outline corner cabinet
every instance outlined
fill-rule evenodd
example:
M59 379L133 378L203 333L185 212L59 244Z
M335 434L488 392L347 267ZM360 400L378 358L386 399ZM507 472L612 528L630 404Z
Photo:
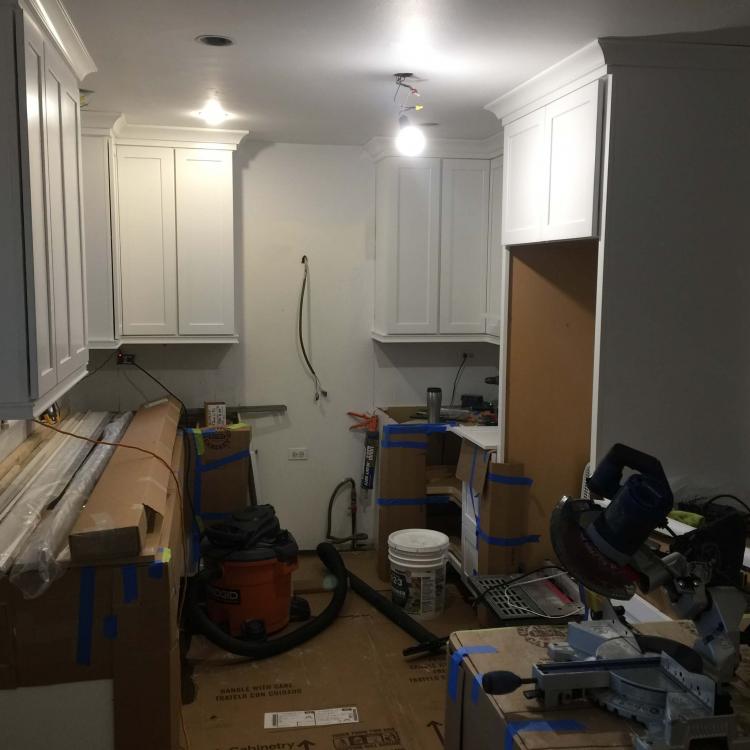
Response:
M99 236L99 243L86 252L112 258L112 298L102 294L99 310L92 308L89 317L108 317L107 327L114 331L114 342L90 340L91 347L117 346L122 343L236 343L235 310L233 152L245 132L189 129L194 141L185 140L185 129L131 127L117 120L106 140L115 157L107 160L93 148L85 150L84 172L92 183L111 184L111 202L86 215L87 232ZM103 137L93 128L84 130L85 140ZM95 229L104 227L111 217L110 232Z
M0 3L0 94L3 136L0 147L0 224L3 228L3 251L0 257L0 309L5 323L0 338L5 360L0 372L0 419L29 418L39 414L85 376L88 362L85 283L81 213L79 79L96 69L67 16L54 4L47 10L39 3L40 16L27 7Z
M490 203L491 163L489 159L423 157L419 158L385 157L377 164L376 213L376 275L374 339L382 342L447 341L495 341L497 327L492 321L490 297L501 284L491 281L491 274L500 268L490 257Z
M598 237L599 193L604 81L596 80L553 101L546 106L524 115L506 124L504 131L504 155L505 161L503 223L503 244L507 246L534 242Z

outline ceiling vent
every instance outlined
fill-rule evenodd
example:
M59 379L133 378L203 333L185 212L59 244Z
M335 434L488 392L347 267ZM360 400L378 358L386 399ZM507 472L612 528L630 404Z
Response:
M234 43L232 39L226 36L220 35L212 35L209 34L196 37L195 41L213 47L224 47L233 45Z

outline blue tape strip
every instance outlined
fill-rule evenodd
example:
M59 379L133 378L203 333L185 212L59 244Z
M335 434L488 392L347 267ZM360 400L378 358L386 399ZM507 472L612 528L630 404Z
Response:
M383 431L385 436L400 434L429 434L447 431L448 427L457 424L456 422L448 422L438 424L430 423L408 424L385 425Z
M380 443L382 448L396 448L419 449L427 449L429 443L425 442L398 440L384 440Z
M161 579L163 575L164 564L160 561L155 561L149 565L147 570L150 578L155 579Z
M504 741L504 750L513 750L515 736L522 731L547 732L572 731L586 731L586 726L575 720L566 719L545 721L539 720L526 720L511 722L507 723Z
M121 569L123 593L123 603L127 604L136 601L138 597L138 583L136 566L133 564L123 565Z
M450 503L453 499L448 495L432 495L419 498L377 498L377 505L386 507L391 506L414 506L440 504Z
M193 456L195 460L194 479L193 486L192 499L195 513L200 516L202 488L201 468L203 464L202 460L197 448L197 444L195 432L191 432L191 436L193 447Z
M477 525L476 533L478 538L481 539L486 543L492 546L507 547L516 547L531 543L538 543L540 540L540 535L533 534L517 537L497 537L488 535Z
M484 673L477 673L474 678L472 685L471 692L471 699L473 704L477 704L480 693L480 691L483 692L482 680Z
M246 459L250 456L249 450L244 450L236 453L208 463L199 462L197 469L198 473L203 473L217 469L231 463Z
M488 479L490 482L508 485L512 485L531 486L533 483L533 479L526 477L495 474L488 474Z
M485 645L479 645L477 646L468 646L457 649L452 655L449 668L448 683L448 691L449 695L454 702L457 698L458 678L459 668L460 664L466 655L478 653L497 653L497 651L493 646Z
M113 640L117 638L118 632L118 621L116 615L109 615L104 618L103 625L103 634L106 639Z
M93 625L93 617L95 586L95 568L90 566L84 566L80 572L79 605L76 660L78 664L87 666L91 664L91 656Z

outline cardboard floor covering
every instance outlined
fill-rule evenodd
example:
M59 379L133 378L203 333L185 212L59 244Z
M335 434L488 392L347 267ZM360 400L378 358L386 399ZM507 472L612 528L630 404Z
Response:
M390 750L442 750L446 685L446 658L443 654L406 660L400 652L414 641L351 591L341 615L325 632L298 648L265 661L249 662L226 653L201 638L195 638L189 653L196 691L195 702L182 708L191 750L345 750L379 748ZM264 715L276 712L307 711L356 707L358 722L288 728L264 729ZM456 630L478 627L474 613L454 586L448 586L445 612L440 618L424 624L440 636ZM329 601L329 593L320 593L323 568L316 559L304 559L296 576L296 591L310 601L313 613L320 612ZM374 552L345 555L351 569L381 591L385 585L376 578Z

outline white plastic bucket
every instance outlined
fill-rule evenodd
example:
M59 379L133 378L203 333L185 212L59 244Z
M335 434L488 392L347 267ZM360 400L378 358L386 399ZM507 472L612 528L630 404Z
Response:
M392 601L413 617L426 620L434 618L443 611L445 596L446 555L450 540L444 533L427 529L405 529L391 533L388 539L389 558L391 569Z

